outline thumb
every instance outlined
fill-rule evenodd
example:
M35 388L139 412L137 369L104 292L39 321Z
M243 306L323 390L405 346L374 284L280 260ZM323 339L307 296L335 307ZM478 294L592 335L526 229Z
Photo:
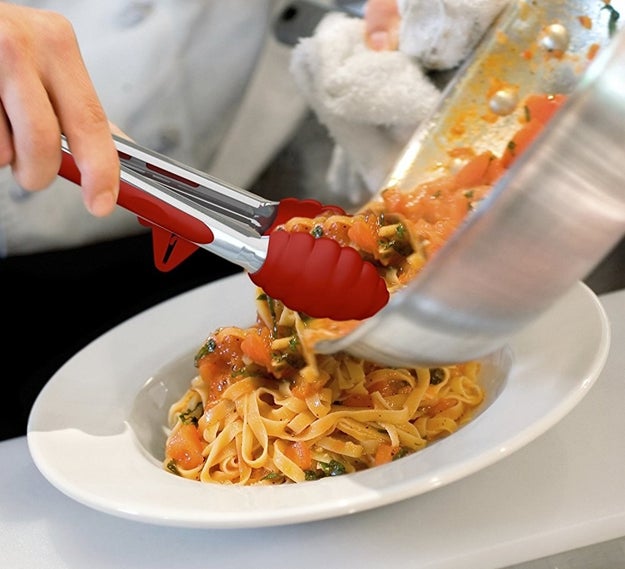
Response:
M397 50L399 43L399 30L400 16L398 6L396 0L368 0L365 6L364 16L365 28L365 43L369 48L377 51L392 50Z

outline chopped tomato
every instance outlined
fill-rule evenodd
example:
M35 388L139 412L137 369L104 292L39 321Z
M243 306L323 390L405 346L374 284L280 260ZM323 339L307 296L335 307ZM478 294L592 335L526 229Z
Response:
M367 387L369 393L379 392L383 396L393 396L402 393L406 393L410 391L410 385L405 381L398 379L389 379L375 382Z
M196 426L190 423L185 423L180 426L169 438L166 445L166 456L174 460L177 465L184 469L191 469L201 464L203 460L202 452L204 445Z
M226 335L219 337L216 343L214 351L204 355L198 360L197 365L200 376L209 389L209 395L212 401L220 398L221 394L231 383L233 372L240 370L244 367L241 348L242 338L235 335Z
M459 188L470 188L488 183L490 177L489 172L492 162L497 161L496 157L490 151L486 151L470 159L456 174L456 181Z
M230 383L231 371L222 359L217 357L205 357L200 360L198 367L199 374L209 390L209 396L211 400L217 400Z
M268 328L264 327L254 329L250 330L241 344L241 351L253 361L269 370L272 364L271 337Z
M435 404L428 409L428 415L434 416L454 406L458 402L452 398L443 398Z
M410 219L414 220L425 219L431 223L438 218L440 203L445 196L449 196L457 187L455 176L450 175L420 184L413 192L403 192L396 188L390 188L384 191L382 195L387 212L401 214Z
M310 448L304 441L291 441L285 449L285 455L303 470L308 470L312 468L312 456Z
M377 255L378 251L378 233L375 220L371 215L368 219L360 218L355 218L348 232L348 236L355 246L360 249L373 255Z
M338 242L341 246L345 246L349 244L348 230L351 224L346 223L339 219L324 223L323 228L323 236L330 238Z
M543 124L547 123L553 115L562 105L566 99L566 96L561 94L552 95L538 94L527 96L525 103L525 107L527 110L527 115L528 122L537 121Z
M587 51L587 59L593 61L596 56L600 48L600 44L594 43L589 46L589 47Z
M501 160L504 167L508 169L515 159L525 151L542 130L545 124L551 119L553 115L562 105L566 99L566 95L558 94L554 95L537 94L528 96L525 102L525 107L527 111L526 121L525 125L520 128L512 138L505 151Z
M517 131L508 144L501 159L505 168L509 168L516 158L519 156L528 148L544 127L544 123L537 120L531 120Z
M377 466L391 462L395 453L397 449L388 443L380 443L376 451L374 459L374 464Z
M300 379L292 386L291 391L294 396L302 400L318 392L323 386L323 381L320 379L316 381L312 382Z

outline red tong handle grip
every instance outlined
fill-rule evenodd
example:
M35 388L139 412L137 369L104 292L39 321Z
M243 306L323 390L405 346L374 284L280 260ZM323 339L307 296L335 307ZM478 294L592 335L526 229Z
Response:
M327 238L315 238L308 233L298 232L275 231L269 235L269 245L266 259L261 269L250 275L250 279L270 296L280 300L290 308L317 318L325 317L337 320L364 319L374 315L388 302L389 294L386 284L372 264L364 260L356 250L350 247L342 247L334 240Z
M211 230L206 225L196 218L120 179L120 189L117 204L136 214L144 225L157 226L165 229L192 243L199 244L206 244L214 241L214 236ZM67 152L62 152L62 162L59 171L60 176L79 185L81 181L80 172L71 154Z

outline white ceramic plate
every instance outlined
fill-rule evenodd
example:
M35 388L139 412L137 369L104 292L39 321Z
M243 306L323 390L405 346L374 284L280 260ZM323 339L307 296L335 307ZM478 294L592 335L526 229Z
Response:
M36 466L55 487L83 504L120 517L162 525L204 528L256 527L303 522L354 513L411 497L463 478L513 453L557 423L586 395L604 365L609 345L609 327L604 311L594 294L583 284L577 284L563 299L511 341L509 348L489 361L485 379L490 395L489 404L482 413L456 433L412 455L368 471L299 484L265 487L213 486L177 477L160 468L167 407L184 392L196 370L191 362L194 351L215 328L222 325L250 325L254 320L253 284L242 274L195 289L146 311L108 332L70 359L48 382L32 409L28 429L28 445ZM163 379L174 374L175 384L166 386Z

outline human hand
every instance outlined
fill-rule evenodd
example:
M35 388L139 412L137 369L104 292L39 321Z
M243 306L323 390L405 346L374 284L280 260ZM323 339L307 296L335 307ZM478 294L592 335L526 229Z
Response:
M365 42L369 48L379 51L397 49L399 44L399 30L400 16L397 3L397 0L367 0L365 7L364 17L365 25Z
M81 182L85 206L94 216L105 216L113 211L119 190L119 159L111 135L111 128L85 67L72 24L58 13L0 2L0 166L10 166L17 182L25 189L31 191L40 190L50 185L58 173L61 161L60 135L65 134L76 164L81 172Z

